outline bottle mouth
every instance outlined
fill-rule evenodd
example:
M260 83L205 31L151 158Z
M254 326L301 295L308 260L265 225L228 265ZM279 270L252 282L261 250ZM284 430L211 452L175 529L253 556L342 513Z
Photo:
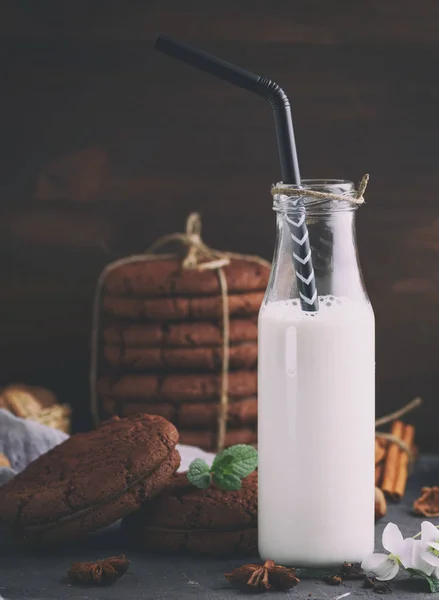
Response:
M300 186L281 183L276 184L276 192L273 199L273 209L278 212L296 211L305 208L308 214L316 213L355 210L357 206L348 200L355 195L355 187L352 181L341 179L303 179ZM340 197L346 196L346 200L321 197L315 197L306 194L307 190L310 190L325 194L333 194ZM300 197L301 202L297 203L297 197Z

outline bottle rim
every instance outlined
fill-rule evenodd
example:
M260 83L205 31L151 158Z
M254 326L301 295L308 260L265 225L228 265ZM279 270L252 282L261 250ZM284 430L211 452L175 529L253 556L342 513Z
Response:
M279 188L294 189L300 190L301 189L313 189L318 190L322 188L330 188L334 187L343 191L348 192L352 191L354 189L354 185L352 181L344 179L301 179L301 185L290 184L286 184L282 182L275 185Z
M312 213L350 211L356 210L357 205L349 201L349 198L353 197L356 192L353 182L345 179L302 179L301 186L281 183L276 184L276 188L281 191L273 196L273 209L277 212L294 212L306 210L308 214ZM346 196L346 202L340 199L336 200L329 198L318 198L311 196L307 196L306 190L311 190L341 196ZM301 197L301 202L297 203L297 197ZM285 188L285 193L282 193L282 188ZM304 194L297 194L300 190Z

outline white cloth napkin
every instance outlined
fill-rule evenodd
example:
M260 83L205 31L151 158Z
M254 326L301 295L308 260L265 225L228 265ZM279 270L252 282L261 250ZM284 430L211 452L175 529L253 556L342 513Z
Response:
M216 454L212 453L206 452L201 449L197 447L185 445L177 445L177 448L180 453L181 459L181 464L178 472L186 471L188 469L189 465L194 459L199 458L203 459L210 465L211 465Z
M39 456L62 442L69 437L66 433L50 427L46 426L34 421L24 419L17 417L5 409L0 409L0 452L6 456L11 464L12 469L16 472L23 470L29 463L33 461Z

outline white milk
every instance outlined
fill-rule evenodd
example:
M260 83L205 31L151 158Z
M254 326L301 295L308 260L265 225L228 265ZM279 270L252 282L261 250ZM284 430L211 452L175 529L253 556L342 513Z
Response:
M283 565L311 567L339 565L344 561L360 561L374 548L374 422L375 402L374 315L370 304L329 296L320 298L319 313L303 313L297 300L272 302L262 308L259 318L258 448L259 458L259 548L262 559L272 559Z

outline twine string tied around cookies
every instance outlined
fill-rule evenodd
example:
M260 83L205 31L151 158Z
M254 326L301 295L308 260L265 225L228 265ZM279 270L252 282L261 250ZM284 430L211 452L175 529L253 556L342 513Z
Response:
M216 270L220 288L222 304L222 361L220 407L218 419L217 451L223 450L225 443L226 428L228 408L228 380L230 356L229 346L230 340L229 305L227 280L223 268L230 263L230 258L225 254L208 247L201 239L201 221L199 213L191 213L187 219L185 233L176 233L163 236L158 239L147 249L146 254L153 254L159 249L173 242L183 244L186 248L186 255L182 263L182 269L209 270Z

